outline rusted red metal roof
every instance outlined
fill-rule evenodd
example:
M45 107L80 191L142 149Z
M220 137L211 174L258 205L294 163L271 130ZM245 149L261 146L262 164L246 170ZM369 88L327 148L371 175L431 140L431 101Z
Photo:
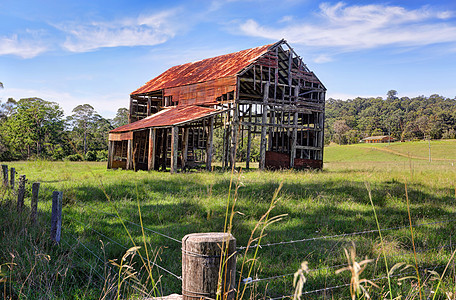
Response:
M144 86L131 93L133 95L142 94L163 89L197 83L233 76L252 63L262 55L266 53L270 47L275 44L270 44L233 53L219 56L181 65L175 66L169 69L160 75L146 83Z
M137 130L146 128L155 127L166 127L173 126L206 117L210 115L222 111L217 109L206 107L196 106L176 107L171 107L163 110L144 119L128 124L121 126L110 131L110 133L117 133Z

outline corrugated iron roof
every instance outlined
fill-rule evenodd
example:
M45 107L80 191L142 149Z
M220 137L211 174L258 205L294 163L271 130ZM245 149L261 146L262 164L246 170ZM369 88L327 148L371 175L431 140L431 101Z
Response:
M168 88L203 82L235 75L268 51L269 48L276 44L271 44L219 56L172 67L160 75L146 83L146 84L132 93L132 95L142 94L163 89Z
M223 110L218 110L213 108L197 106L188 106L184 107L172 107L164 109L163 110L144 119L139 120L133 123L127 124L114 129L109 132L112 133L117 133L137 130L146 128L155 127L166 127L173 126L206 117L212 114L221 112Z

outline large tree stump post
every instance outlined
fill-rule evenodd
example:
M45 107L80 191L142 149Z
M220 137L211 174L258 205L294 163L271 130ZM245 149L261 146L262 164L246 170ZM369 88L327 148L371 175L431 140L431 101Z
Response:
M220 290L221 294L219 299L235 299L235 293L236 240L230 233L195 233L186 235L182 241L182 290L183 300L210 299L216 299L218 285L220 282ZM221 274L221 278L219 282L219 274Z
M13 189L14 191L15 185L15 179L16 173L15 168L11 167L13 168L10 168L10 185L11 189Z
M2 165L3 180L3 184L6 188L8 185L8 166L6 165Z
M38 198L40 183L38 182L34 182L32 185L32 191L31 206L30 219L32 224L36 224L37 220L37 212Z
M17 201L17 209L20 213L22 211L24 204L25 186L26 180L26 176L24 175L20 175L19 179L19 183Z
M60 242L61 233L62 213L62 201L63 193L58 191L53 191L52 202L51 223L51 228L50 237L53 242L58 243Z

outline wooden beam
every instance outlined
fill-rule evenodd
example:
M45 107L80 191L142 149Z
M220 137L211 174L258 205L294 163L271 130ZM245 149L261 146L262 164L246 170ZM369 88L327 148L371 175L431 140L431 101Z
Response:
M214 121L214 117L211 117L209 121L208 130L207 142L206 149L206 170L211 171L212 156L213 148L213 141Z
M248 126L248 135L247 146L246 163L246 169L248 169L250 168L250 164L251 146L251 134L252 136L251 126Z
M172 126L171 137L171 174L173 174L177 172L178 149L178 139L179 133L178 128L179 127L175 126L173 128Z
M181 157L182 165L182 171L187 166L188 154L188 145L189 133L189 129L190 128L187 127L183 128L183 132L182 151L182 159Z
M290 160L290 168L293 168L294 166L294 161L296 156L297 136L298 115L298 112L295 112L293 118L293 125L295 126L293 129L292 134ZM299 93L299 87L295 88L295 95L296 97ZM290 55L291 57L291 52Z
M128 140L127 147L127 160L126 169L129 170L133 168L133 144L133 140Z
M149 131L149 136L148 155L148 170L150 171L154 169L155 163L155 155L156 133L156 129L154 128L150 128Z
M260 150L260 160L259 167L261 171L265 168L265 164L266 142L266 135L267 125L266 127L267 120L268 108L267 104L269 95L269 83L266 83L264 89L264 101L262 119L261 131Z
M108 157L107 168L110 169L112 168L113 157L114 147L114 141L109 141L108 144Z

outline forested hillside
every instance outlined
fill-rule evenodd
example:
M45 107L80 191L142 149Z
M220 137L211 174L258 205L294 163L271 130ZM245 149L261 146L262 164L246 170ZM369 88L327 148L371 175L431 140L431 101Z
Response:
M13 160L28 159L36 157L57 160L65 159L72 160L104 160L107 156L107 146L108 130L128 123L128 111L125 107L119 109L114 119L106 119L100 115L88 104L77 105L72 111L70 116L65 117L62 108L56 103L37 98L25 98L17 101L11 98L4 102L0 102L0 160ZM357 98L344 101L330 98L326 101L325 130L325 141L346 144L356 143L366 136L390 134L398 140L430 139L456 139L456 100L437 95L399 98L396 91L388 91L387 98ZM241 142L238 151L239 160L243 159L243 143ZM214 141L216 148L218 140L216 135Z
M435 94L428 97L420 96L412 98L406 97L399 98L396 91L392 90L387 93L386 99L380 98L356 98L345 101L332 99L326 100L325 131L325 140L328 144L331 141L341 144L355 143L365 137L377 135L391 135L401 141L427 138L436 139L456 139L456 98L452 99Z

